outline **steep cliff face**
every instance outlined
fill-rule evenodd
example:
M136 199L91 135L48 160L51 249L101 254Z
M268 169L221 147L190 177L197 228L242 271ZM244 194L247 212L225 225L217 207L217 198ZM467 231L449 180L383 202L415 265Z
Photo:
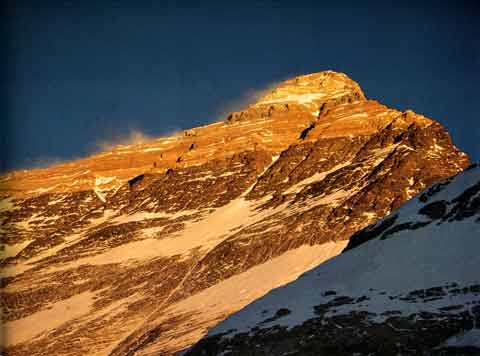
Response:
M412 111L400 112L366 98L358 85L344 74L328 71L298 77L283 83L275 90L240 112L231 113L226 120L140 145L120 146L111 151L45 169L15 172L1 178L2 294L6 352L11 355L52 353L59 355L97 354L172 354L195 342L212 326L243 306L340 252L351 235L389 213L430 184L461 171L469 164L468 157L453 145L448 134L438 123Z
M480 245L480 165L474 165L458 175L431 186L390 215L354 234L345 252L301 276L298 280L275 290L238 312L210 331L208 336L189 351L187 355L387 355L480 355L480 258L478 252Z

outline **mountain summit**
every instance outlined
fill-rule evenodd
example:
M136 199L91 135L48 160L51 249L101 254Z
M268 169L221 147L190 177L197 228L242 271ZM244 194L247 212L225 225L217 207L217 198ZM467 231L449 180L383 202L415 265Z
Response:
M337 98L348 97L357 100L365 100L365 97L359 85L343 73L339 73L331 71L325 71L323 72L299 76L283 82L276 88L272 92L261 98L256 103L256 105L267 105L277 103L285 103L289 102L303 104L310 104L319 106L328 101Z
M10 355L86 355L120 355L173 354L196 342L206 331L229 315L273 289L295 279L301 274L342 251L353 234L394 211L421 190L464 169L469 163L468 157L454 146L448 134L439 123L411 111L401 112L366 98L358 85L344 74L328 71L294 78L281 83L276 89L243 110L231 113L225 120L138 145L120 146L92 156L43 169L13 172L0 179L1 204L2 288L5 354Z

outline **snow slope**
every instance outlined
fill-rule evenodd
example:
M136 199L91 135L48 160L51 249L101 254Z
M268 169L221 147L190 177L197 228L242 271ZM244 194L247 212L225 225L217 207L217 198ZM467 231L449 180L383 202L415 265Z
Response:
M277 333L282 335L282 350L300 354L309 354L302 351L316 340L316 349L321 355L325 345L342 338L338 335L330 335L330 341L322 339L322 326L339 330L346 335L350 332L364 335L351 342L351 352L366 353L377 352L387 344L400 353L412 354L433 350L443 350L447 354L457 347L467 348L465 352L480 352L478 343L480 311L480 190L480 166L476 165L451 178L432 186L406 203L397 211L354 235L346 251L306 273L294 282L273 291L227 319L209 332L207 337L191 350L191 354L224 352L228 354L242 354L239 350L248 345L262 351L268 349L275 356L275 344L271 338ZM372 335L374 327L378 328L390 326L387 341L366 345L365 336ZM328 353L334 355L347 345L338 345ZM443 326L439 333L432 325ZM408 342L405 338L407 331L411 335ZM396 322L404 328L396 330Z

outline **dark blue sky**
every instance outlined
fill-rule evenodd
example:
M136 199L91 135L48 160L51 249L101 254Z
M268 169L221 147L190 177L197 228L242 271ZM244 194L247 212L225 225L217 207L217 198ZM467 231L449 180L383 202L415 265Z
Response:
M127 135L133 128L155 137L179 129L208 123L233 102L238 102L249 90L268 86L272 83L296 75L330 69L344 72L360 83L367 96L401 110L409 108L439 121L449 130L456 144L476 160L480 160L479 90L480 64L480 1L396 1L295 1L218 2L184 1L15 1L4 3L1 21L3 42L1 100L3 110L1 147L2 153L1 171L32 166L51 161L78 157L93 152L97 142Z

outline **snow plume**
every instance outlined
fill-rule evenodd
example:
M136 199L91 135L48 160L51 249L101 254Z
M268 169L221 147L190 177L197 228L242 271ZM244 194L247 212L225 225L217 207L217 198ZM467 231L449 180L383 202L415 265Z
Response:
M173 127L172 128L168 128L164 130L160 133L159 138L166 138L175 136L182 135L185 130L185 128Z
M220 121L225 120L228 115L232 112L241 111L239 110L245 109L248 105L253 104L259 99L266 95L271 93L283 80L279 80L281 81L276 81L262 87L258 88L251 88L246 90L243 94L236 98L229 100L224 103L219 105L216 111L215 117L215 121Z
M154 139L153 137L149 135L144 133L137 129L131 129L127 134L115 136L111 138L107 139L103 139L96 142L96 146L97 150L102 151L109 151L113 149L118 146L122 146L140 144L145 143Z

